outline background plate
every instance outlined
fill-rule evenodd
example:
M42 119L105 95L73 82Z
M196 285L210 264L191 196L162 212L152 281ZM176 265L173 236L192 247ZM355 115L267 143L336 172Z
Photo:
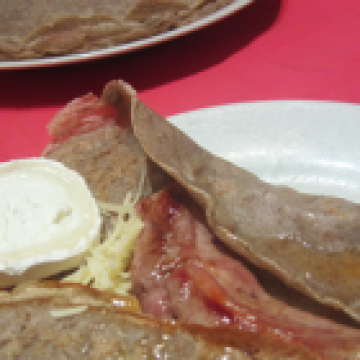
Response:
M360 105L311 101L270 101L227 105L199 110L170 117L169 120L185 132L197 142L215 154L251 171L264 180L276 184L285 184L301 191L317 194L334 195L360 203L360 147L359 143L360 123Z
M61 65L97 59L119 54L125 53L161 43L182 36L200 29L227 17L250 4L254 0L235 0L232 4L228 5L212 14L187 25L175 29L158 35L116 46L111 47L104 49L92 51L84 53L38 59L30 60L6 61L0 61L0 70L20 69L51 66Z

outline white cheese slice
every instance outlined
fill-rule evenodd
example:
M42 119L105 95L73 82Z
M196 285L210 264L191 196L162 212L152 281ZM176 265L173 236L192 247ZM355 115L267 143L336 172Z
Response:
M0 286L4 287L17 284L21 281L39 279L74 267L80 264L92 244L100 238L101 216L95 200L82 177L74 171L55 161L41 158L31 158L33 159L16 160L0 164Z

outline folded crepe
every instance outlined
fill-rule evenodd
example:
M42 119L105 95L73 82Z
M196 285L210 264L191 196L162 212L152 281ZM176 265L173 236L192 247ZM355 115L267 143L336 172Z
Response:
M148 158L132 131L130 118L132 102L135 97L135 91L122 82L113 81L106 86L101 97L91 94L79 97L73 100L57 113L48 125L48 131L52 139L43 152L43 156L60 162L81 174L85 179L92 193L97 201L121 204L129 193L134 197L145 197L161 189L169 182L170 178L165 172Z
M60 55L84 52L97 49L101 49L152 36L189 23L201 18L233 2L233 0L199 0L195 1L183 0L105 0L14 0L0 2L0 60L29 59L55 55Z
M201 147L176 127L150 109L133 96L132 122L134 133L148 156L187 190L205 211L208 224L214 233L233 250L254 264L277 276L288 285L308 295L320 303L340 309L360 322L360 205L339 198L304 194L284 186L277 186L266 183L250 172L212 154Z

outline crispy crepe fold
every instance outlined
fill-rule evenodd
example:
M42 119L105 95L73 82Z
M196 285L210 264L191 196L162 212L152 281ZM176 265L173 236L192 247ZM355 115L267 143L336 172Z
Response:
M41 155L60 162L79 173L85 178L88 185L97 200L103 202L122 203L126 195L130 193L135 196L145 197L162 188L168 182L170 177L159 167L148 158L132 131L130 121L132 100L135 96L136 92L123 82L113 81L106 85L101 97L90 94L74 99L61 109L47 126L52 139Z
M214 155L202 148L176 127L154 112L134 97L132 122L135 134L148 156L181 184L205 210L208 224L215 234L231 248L254 264L276 275L289 285L320 302L342 310L360 322L360 205L341 199L300 193L288 187L271 185L260 180L257 176Z

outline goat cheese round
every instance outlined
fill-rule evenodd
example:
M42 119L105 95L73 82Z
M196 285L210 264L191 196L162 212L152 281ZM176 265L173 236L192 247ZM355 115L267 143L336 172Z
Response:
M43 278L71 268L77 266L83 259L90 246L100 238L101 216L95 200L82 177L74 171L55 161L41 158L31 158L33 159L16 160L0 164L0 287L6 287L23 281Z

